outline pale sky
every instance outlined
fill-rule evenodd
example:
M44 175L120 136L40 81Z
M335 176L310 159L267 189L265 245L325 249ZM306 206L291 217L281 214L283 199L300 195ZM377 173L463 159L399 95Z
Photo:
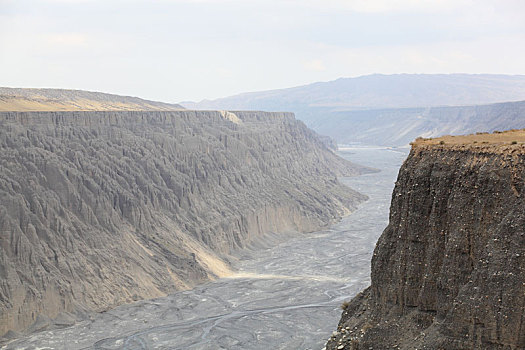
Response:
M315 82L375 73L490 73L525 74L525 0L212 0L0 0L0 86L73 88L129 95L168 102L222 97L242 92L289 87Z

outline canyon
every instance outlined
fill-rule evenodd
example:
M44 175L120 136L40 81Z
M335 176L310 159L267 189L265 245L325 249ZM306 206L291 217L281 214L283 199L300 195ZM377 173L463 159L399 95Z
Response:
M178 291L163 297L134 302L100 313L94 313L68 327L49 327L45 330L17 337L0 348L4 350L45 348L74 350L80 349L156 349L205 350L220 349L235 350L252 349L256 350L275 349L321 349L338 322L341 304L370 284L370 261L377 239L388 222L389 199L400 164L406 157L406 153L384 148L363 147L339 150L338 155L352 162L383 169L379 172L340 178L342 183L368 196L368 200L359 204L357 209L334 224L319 231L299 235L293 232L268 234L258 238L247 247L236 252L232 260L233 275L195 286L192 290Z
M337 177L366 173L374 170L347 162L328 149L318 137L290 113L207 111L94 111L0 112L0 230L0 333L29 332L72 324L89 313L104 311L122 304L184 290L213 279L232 275L231 260L234 252L248 246L259 237L269 233L310 232L329 226L356 208L366 197L341 184Z
M138 349L172 347L183 349L256 349L321 348L326 342L326 349L438 349L447 348L520 349L525 347L525 247L523 191L525 187L525 130L427 138L445 133L522 126L524 102L510 102L479 106L419 107L331 112L324 126L348 136L350 142L400 146L413 136L423 135L411 143L410 153L399 171L391 199L388 222L388 202L397 170L408 151L394 147L338 147L332 138L318 135L289 112L187 110L178 105L92 92L50 89L0 89L0 118L0 329L2 349L49 347L69 349L102 348ZM351 112L354 128L348 129L343 119ZM367 122L384 127L367 129Z

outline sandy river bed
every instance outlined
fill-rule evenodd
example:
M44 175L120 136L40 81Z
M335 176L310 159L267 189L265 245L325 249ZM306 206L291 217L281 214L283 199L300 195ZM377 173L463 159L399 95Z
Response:
M353 162L378 168L382 172L344 179L344 183L371 198L353 213L329 229L293 238L270 248L241 252L235 266L238 273L230 278L225 278L199 286L191 291L178 292L166 297L122 306L67 328L37 333L22 338L3 347L9 349L263 349L321 349L336 326L341 313L340 305L370 284L370 261L375 243L387 223L390 197L398 170L407 153L388 149L367 147L369 148L344 148L339 154Z

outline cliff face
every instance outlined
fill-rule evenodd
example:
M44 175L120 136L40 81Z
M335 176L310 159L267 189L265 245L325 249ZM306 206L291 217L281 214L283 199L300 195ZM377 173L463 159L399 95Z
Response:
M389 224L378 241L372 261L371 286L352 300L344 310L338 330L327 344L327 349L392 349L525 349L525 152L525 132L505 135L517 141L492 143L488 141L452 142L453 138L430 142L421 141L414 144L411 153L402 167L393 193Z
M51 318L68 319L66 312L85 310L99 311L133 300L159 296L229 273L227 260L230 252L245 246L253 238L268 232L316 230L337 220L365 197L338 183L336 176L356 174L365 170L344 161L327 149L312 131L286 113L179 111L175 112L0 112L0 333L27 328L40 314Z

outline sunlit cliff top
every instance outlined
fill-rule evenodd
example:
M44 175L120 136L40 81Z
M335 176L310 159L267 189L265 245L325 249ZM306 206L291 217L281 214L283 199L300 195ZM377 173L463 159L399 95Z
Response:
M436 138L418 138L411 144L414 149L419 148L439 148L461 150L471 150L483 152L504 153L518 153L525 154L525 129L516 129L505 131L496 131L493 133L479 133L468 135L452 136L448 135Z

